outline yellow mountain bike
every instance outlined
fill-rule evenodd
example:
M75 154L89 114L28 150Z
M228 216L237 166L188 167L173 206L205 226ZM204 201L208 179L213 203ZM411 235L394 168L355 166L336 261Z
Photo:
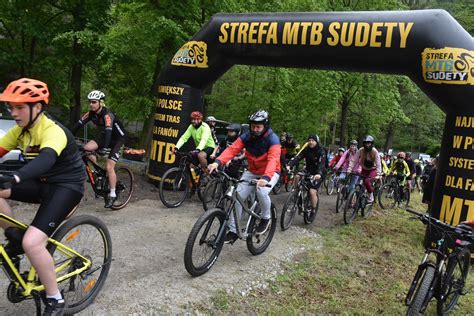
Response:
M81 215L72 218L63 223L48 240L47 248L53 257L57 276L57 281L66 303L65 314L74 314L84 309L91 304L101 289L107 277L112 259L112 248L110 234L104 223L99 219L89 215ZM41 302L45 302L45 288L41 283L34 268L29 265L23 254L8 254L4 244L0 244L0 263L6 275L10 281L7 291L7 299L13 303L19 303L27 299L34 299L36 306L36 314L41 316ZM8 223L26 232L28 226L6 215L0 213L0 221ZM7 240L11 243L15 242L21 244L21 240Z

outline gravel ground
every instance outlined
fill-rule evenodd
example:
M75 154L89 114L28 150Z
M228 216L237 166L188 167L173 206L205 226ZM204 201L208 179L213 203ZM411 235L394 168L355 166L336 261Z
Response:
M87 315L140 315L197 313L191 307L196 303L203 303L218 290L233 291L246 296L252 289L266 287L266 282L282 271L282 264L310 247L316 249L321 247L323 240L317 233L317 228L342 225L342 214L334 214L335 198L321 194L320 209L315 224L308 226L304 225L302 217L298 215L289 231L282 232L278 224L274 239L266 252L258 256L252 256L246 248L245 242L239 241L232 245L225 245L218 260L210 271L201 277L193 278L185 271L183 259L184 247L189 233L194 223L203 211L196 197L187 201L178 209L166 209L159 200L157 189L142 176L136 176L136 188L133 199L127 207L118 211L110 211L103 208L103 200L95 199L89 190L77 213L94 215L100 218L108 225L112 238L114 260L107 281L94 303L80 314ZM6 299L5 291L9 281L3 276L0 281L0 315L30 315L34 313L32 300L13 305ZM19 219L29 222L34 215L35 205L17 205L14 208ZM287 195L283 190L278 196L271 196L279 213Z

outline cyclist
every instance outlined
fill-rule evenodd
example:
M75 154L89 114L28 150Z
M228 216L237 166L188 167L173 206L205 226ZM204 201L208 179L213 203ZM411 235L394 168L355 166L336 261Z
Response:
M284 150L286 153L285 158L285 162L287 162L295 156L300 146L297 142L293 137L294 136L290 133L286 133L286 135L281 145L281 146L286 149Z
M241 124L237 123L231 123L226 127L227 131L227 136L225 140L221 141L218 147L215 148L213 154L209 157L214 160L217 152L221 153L227 148L233 144L241 134ZM226 163L226 173L234 178L239 178L239 171L243 163L243 159L245 159L245 149L240 154L232 159Z
M11 257L25 252L32 265L36 270L46 292L46 306L43 315L53 315L62 314L65 304L57 284L53 258L46 248L47 240L67 216L73 212L83 197L85 177L85 167L82 161L73 136L69 130L59 123L51 119L43 112L49 101L49 90L45 83L34 79L22 78L10 83L0 96L0 101L6 102L17 125L10 129L4 137L0 139L0 157L18 146L27 160L27 164L9 176L2 176L3 180L9 180L12 184L11 189L0 190L0 212L12 217L13 213L6 199L38 204L40 205L32 222L24 234L21 245L16 245L12 240L5 248ZM15 236L20 241L24 230L6 225L2 225L7 236Z
M415 165L415 169L416 173L415 183L418 188L420 192L422 191L421 180L420 180L423 173L423 169L420 160L416 159L414 161Z
M219 144L219 141L216 132L216 125L217 121L215 117L213 116L208 116L206 120L211 130L212 136L214 141L216 145L216 148Z
M401 182L401 186L405 185L405 179L409 178L410 176L410 170L405 160L406 156L405 152L399 152L397 155L397 161L396 159L389 170L389 173L392 174L392 173L397 176L397 179Z
M325 172L326 161L326 154L324 149L320 144L320 140L318 135L313 134L308 136L307 147L297 155L294 159L290 160L289 165L290 168L298 164L300 160L304 158L306 166L306 170L312 177L309 193L311 202L311 212L315 213L317 208L318 198L317 192L323 181L323 176ZM299 182L299 178L297 175L295 178L295 182Z
M104 207L110 209L117 198L116 193L116 187L117 179L115 171L116 164L120 157L120 150L126 139L126 133L121 122L112 111L105 106L105 95L102 91L96 90L92 90L88 95L90 110L84 114L79 121L75 124L71 130L74 135L78 130L90 122L97 126L98 130L97 136L84 145L84 150L89 151L93 151L98 150L99 155L107 155L106 168L109 181L110 191L106 199ZM95 156L89 156L92 161L96 162Z
M345 148L341 147L340 147L337 152L337 154L333 157L329 163L329 168L334 168L335 166L339 161L345 152Z
M336 170L341 170L340 179L344 179L350 162L354 157L358 149L358 144L357 140L352 140L349 144L349 149L344 152L344 153L338 162L335 167ZM349 191L353 189L358 180L359 176L353 175L351 179L351 183L349 185ZM353 173L359 174L361 170L360 164L356 161L353 168Z
M408 184L409 184L409 188L412 193L413 190L413 185L412 181L415 179L416 175L416 171L415 164L412 158L412 156L410 152L408 152L407 151L405 160L409 168L410 172L410 178Z
M213 152L216 145L212 136L211 129L207 123L203 122L203 115L200 111L195 111L190 114L191 123L185 132L180 138L174 148L172 153L174 153L178 150L192 137L195 143L196 149L193 151L203 171L206 172L207 168L208 161L207 160Z
M364 184L369 194L367 203L373 203L374 199L374 195L373 194L374 190L371 183L371 179L377 178L382 174L380 158L378 151L374 146L374 138L370 135L366 135L363 140L363 147L358 150L355 155L351 160L349 164L348 170L349 174L354 168L357 161L361 167L361 174L364 178Z
M269 113L264 110L259 110L249 115L249 120L250 130L242 135L218 157L216 158L215 162L209 165L209 172L213 171L220 166L224 165L234 157L240 154L243 149L245 149L245 156L248 161L248 170L243 173L241 180L247 180L258 179L256 193L262 213L262 219L256 229L256 234L263 234L268 228L271 221L271 200L269 194L272 188L277 182L279 178L280 168L280 158L281 148L278 136L274 133L270 127L270 120ZM231 243L235 241L238 237L235 226L234 218L231 218L228 232L226 237L226 241ZM240 183L237 188L237 192L243 197L244 201L252 191L251 187L244 183ZM239 217L242 211L241 205L237 202L236 209ZM270 187L265 186L269 183Z
M384 154L383 153L379 153L381 162L382 172L384 175L388 175L389 173L390 172L388 167L386 163L384 158Z

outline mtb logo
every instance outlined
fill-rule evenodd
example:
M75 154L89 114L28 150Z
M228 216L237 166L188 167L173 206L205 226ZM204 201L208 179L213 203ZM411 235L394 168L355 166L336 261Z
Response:
M200 68L208 68L207 45L205 42L199 41L191 41L184 44L173 57L171 64L177 66L182 66Z
M422 64L424 81L437 84L467 84L474 85L474 51L458 48L452 48L446 47L441 49L436 49L426 48L422 54Z

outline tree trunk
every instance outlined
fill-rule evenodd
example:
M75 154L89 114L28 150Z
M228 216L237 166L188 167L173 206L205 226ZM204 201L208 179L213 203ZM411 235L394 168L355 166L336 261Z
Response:
M386 134L386 138L384 146L384 152L386 152L386 154L391 147L392 149L393 144L394 134L395 130L393 122L392 124L391 122L388 126Z
M345 99L343 99L341 103L341 119L340 140L340 144L343 145L347 143L346 134L347 136L347 124L349 105L349 101Z

